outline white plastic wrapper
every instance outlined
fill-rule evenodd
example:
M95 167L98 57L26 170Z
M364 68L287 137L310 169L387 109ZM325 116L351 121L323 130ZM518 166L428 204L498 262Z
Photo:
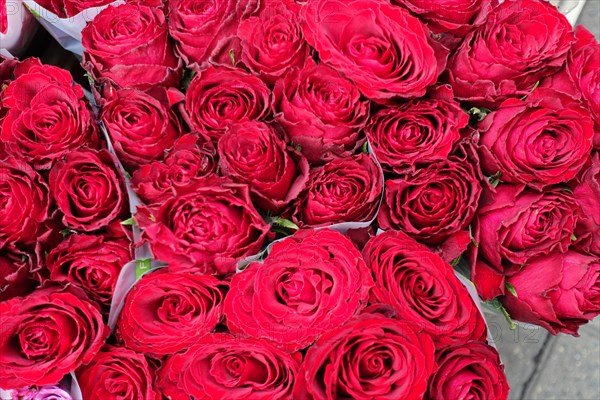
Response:
M38 24L33 16L25 7L22 0L6 0L6 9L8 28L5 34L0 33L0 53L3 57L12 58L12 55L18 55L26 46L29 41L37 30Z
M82 393L75 374L72 372L65 376L58 385L50 385L39 387L35 390L44 393L44 398L48 397L53 399L67 397L67 393L74 400L82 400L83 398ZM23 393L19 390L6 390L0 389L0 400L19 400L18 394L25 395L30 395L29 389L23 389Z

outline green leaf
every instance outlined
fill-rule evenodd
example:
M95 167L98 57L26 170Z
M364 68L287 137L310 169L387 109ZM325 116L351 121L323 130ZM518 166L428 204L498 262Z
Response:
M7 82L6 84L5 82L2 86L0 91L4 91L8 86Z
M575 234L572 234L571 237L571 241L573 241L573 242L577 240L577 238Z
M298 152L302 152L302 146L300 144L296 144L298 145L293 146Z
M361 150L363 153L368 154L368 142L364 141L366 142L362 145Z
M139 280L143 275L149 271L150 271L151 265L151 259L147 258L145 259L137 260L136 263L136 280Z
M68 228L65 229L61 230L60 232L64 238L65 237L66 237L76 232Z
M477 241L475 239L472 233L471 226L469 226L469 233L471 241L471 242L475 247L479 247L479 245Z
M27 261L28 257L26 254L22 254L24 255L21 255L21 261L23 262Z
M38 13L32 8L25 3L22 4L25 5L30 12L36 19L40 18L40 14Z
M471 117L473 119L477 122L479 122L483 120L483 119L492 111L488 109L483 107L479 108L475 107L471 107L467 112Z
M90 86L94 86L95 85L95 81L92 75L91 74L86 72L84 75L88 80L88 81L90 84Z
M271 221L273 225L274 225L291 230L299 230L299 228L296 224L291 221L284 218L278 217L277 217Z
M517 324L513 321L506 309L504 308L502 304L498 298L494 298L493 300L485 302L486 306L496 311L499 311L505 318L511 330L515 330L517 328Z
M133 216L127 219L122 221L121 224L121 225L128 226L137 225L137 224Z
M231 49L229 51L229 56L231 60L233 66L235 66L235 56L234 51L235 50Z
M454 259L451 261L451 265L452 267L456 267L459 263L462 257L463 256L458 256L458 257Z
M182 77L180 86L182 91L186 92L193 78L196 74L196 72L192 70L188 69L184 69L184 71Z
M488 178L488 180L493 188L496 188L500 182L500 177L502 173L500 170L493 175Z
M518 296L517 292L515 288L511 283L507 282L505 282L505 288L509 293L513 295L513 296L518 298Z
M532 93L533 93L534 90L539 87L541 81L537 81L533 86L528 94L522 97L521 96L521 100L526 100L528 96Z

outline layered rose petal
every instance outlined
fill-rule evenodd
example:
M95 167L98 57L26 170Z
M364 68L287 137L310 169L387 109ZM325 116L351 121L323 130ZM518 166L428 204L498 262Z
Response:
M580 220L580 225L576 231L576 236L582 240L576 244L586 252L590 252L600 257L600 154L596 153L593 157L591 164L581 175L576 181L573 190L573 196L582 209L586 218Z

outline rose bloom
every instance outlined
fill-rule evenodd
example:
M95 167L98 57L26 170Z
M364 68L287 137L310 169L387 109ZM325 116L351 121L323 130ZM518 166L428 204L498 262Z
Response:
M49 252L46 258L46 265L52 280L73 284L83 289L91 300L95 301L105 310L109 309L119 274L123 266L133 258L129 241L123 238L112 238L107 235L99 235L95 236L89 235L74 234L69 236L61 243Z
M371 117L365 130L368 139L378 160L386 171L400 174L410 169L415 169L418 165L446 159L449 155L454 145L461 137L460 130L466 127L469 121L468 114L462 110L459 103L454 101L451 89L445 86L441 86L433 90L426 98L413 100L403 105L382 109Z
M482 342L474 342L447 347L437 353L436 358L438 369L430 380L426 399L439 400L466 398L477 400L504 400L508 398L509 387L499 355L496 349Z
M156 89L156 98L145 92L134 89L127 89L115 90L109 89L104 96L105 100L100 117L103 121L106 127L117 155L124 165L132 169L151 162L151 161L164 159L167 150L171 148L182 130L181 126L174 112L168 102L168 92Z
M55 14L60 18L67 18L72 17L90 8L108 5L116 0L35 0L35 2L49 11Z
M544 0L506 0L490 12L486 21L480 28L471 32L465 39L449 61L448 70L448 82L452 85L456 98L489 107L494 107L507 98L528 95L539 80L557 70L564 62L574 37L571 26L565 16L558 11L555 6Z
M577 245L583 248L585 252L591 252L600 257L600 154L597 153L593 156L591 165L587 168L575 182L573 190L573 196L582 209L584 214L587 218L581 220L580 225L576 231L576 236L583 241Z
M63 288L53 286L42 289L38 289L25 297L17 297L0 303L0 320L4 331L0 338L0 380L5 388L16 388L34 385L55 384L65 375L80 365L91 361L109 335L109 328L103 324L101 312L90 303L81 290L73 287Z
M171 264L176 264L180 270L191 270L209 274L226 275L234 272L237 261L258 252L269 233L269 227L252 204L247 186L230 182L224 179L213 178L198 183L196 187L183 190L174 197L168 199L155 210L145 207L138 207L136 219L143 230L143 236L149 243L155 259Z
M243 124L232 125L218 141L219 162L221 173L240 183L245 183L249 185L254 203L260 208L277 214L296 198L308 180L309 168L308 163L305 158L292 147L288 147L273 127L259 122L251 122Z
M225 300L225 312L228 326L233 335L269 340L288 350L297 350L307 347L322 334L344 322L365 307L372 280L360 253L346 237L335 231L325 229L320 231L303 230L273 245L269 254L263 262L253 262L244 271L232 277L230 290Z
M117 324L119 335L127 348L156 356L176 353L189 347L198 341L198 338L212 331L223 318L223 302L227 285L212 276L187 273L176 273L162 269L143 276L128 293Z
M418 332L411 324L375 314L365 314L323 334L307 352L294 387L294 399L306 400L351 398L359 399L423 399L429 377L435 371L434 345L429 335Z
M369 155L361 153L353 157L334 159L323 166L311 170L309 178L305 188L293 205L294 211L292 217L293 221L301 226L319 227L344 222L359 222L368 221L374 217L380 203L383 183L382 172Z
M135 400L161 400L161 394L153 388L155 371L143 355L126 348L109 346L103 349L92 361L76 370L78 382L84 399L97 400L120 398Z
M39 283L34 278L36 272L39 272L42 266L36 253L20 249L13 244L0 249L0 302L5 301L14 297L25 296L32 292Z
M109 6L97 15L82 31L82 44L85 50L83 65L98 80L102 78L108 79L121 87L135 87L144 89L156 86L178 86L182 72L181 63L174 54L168 35L165 16L159 7L149 7L141 5L124 4L115 7Z
M429 38L429 29L404 9L390 4L382 0L355 0L348 2L337 0L317 0L310 2L304 7L302 28L307 42L318 52L320 60L352 80L366 97L380 103L388 102L393 99L419 97L425 94L427 87L433 85L445 67L447 51Z
M270 111L270 89L257 77L238 69L220 68L211 67L198 73L193 79L188 88L186 95L186 109L193 127L200 132L206 132L213 139L218 139L224 132L229 124L264 119Z
M219 333L205 336L186 351L168 357L158 373L158 387L164 395L173 400L188 400L192 398L197 400L226 399L234 400L251 399L290 399L292 389L302 357L299 353L287 353L262 340L238 338L228 334Z
M81 86L73 83L73 78L69 72L53 66L42 65L38 59L27 59L19 64L15 70L15 79L4 89L2 97L2 107L8 110L3 122L0 135L7 153L23 159L29 163L36 169L49 169L54 162L67 154L84 146L97 147L98 139L95 125Z
M577 175L589 157L594 133L594 126L588 111L581 107L579 102L561 93L548 89L538 88L526 99L510 99L503 102L497 110L486 116L478 128L480 135L480 152L483 173L491 175L501 172L500 179L504 182L527 184L539 190L545 186L568 181Z
M124 178L115 163L115 159L107 150L95 151L88 150L72 152L54 166L49 175L49 186L58 208L63 214L63 223L70 228L86 232L96 231L103 228L125 216L128 206Z
M218 163L218 156L214 145L208 138L203 135L186 134L177 139L168 154L164 162L155 162L143 165L133 173L131 181L132 188L145 204L149 205L159 203L176 194L178 189L190 187L202 179L216 174Z
M348 157L364 143L364 136L359 135L366 122L369 111L369 102L363 99L359 91L354 84L341 76L338 72L322 64L317 65L310 60L305 68L290 71L284 78L276 82L274 90L274 103L275 119L285 130L294 145L298 145L311 164L319 164L336 157Z
M457 343L465 343L472 340L486 340L487 334L486 324L467 290L456 276L452 267L440 257L402 232L387 231L370 240L363 250L363 255L368 267L372 270L375 280L375 287L371 290L372 303L382 303L392 306L400 320L412 322L431 335L438 346Z
M563 254L553 254L532 259L521 270L506 280L514 287L518 297L508 293L500 299L502 303L513 319L542 326L554 335L560 332L578 336L578 327L590 321L600 314L600 257L582 254L574 251L569 251Z

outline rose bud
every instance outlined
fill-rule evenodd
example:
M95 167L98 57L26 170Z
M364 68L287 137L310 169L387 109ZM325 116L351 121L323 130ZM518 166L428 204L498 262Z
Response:
M105 312L110 306L117 279L122 268L125 264L133 259L129 241L123 238L117 239L102 235L97 236L74 234L69 236L46 256L46 265L50 273L50 278L55 281L70 283L83 289L91 300L96 301Z
M43 65L36 59L29 59L19 64L15 71L15 80L10 83L3 92L2 108L9 110L1 125L2 129L0 135L7 153L23 159L37 169L49 169L54 162L67 154L84 146L95 148L99 144L95 125L81 86L73 83L73 78L69 72L53 66Z
M208 138L201 135L186 134L177 139L164 162L155 162L142 166L134 172L131 181L132 188L145 204L150 205L159 203L175 195L178 189L189 187L203 178L216 175L218 155L214 145Z
M299 352L290 354L276 348L264 340L238 338L228 334L219 333L205 336L199 340L197 344L182 353L175 354L167 358L162 367L158 372L158 389L171 400L207 399L227 399L231 400L254 399L269 399L278 400L291 399L291 392L302 357Z
M82 31L82 44L85 50L83 65L98 80L102 78L108 79L120 87L134 87L143 89L156 86L178 86L182 72L181 63L174 54L168 35L165 16L160 8L129 4L125 4L117 6L109 6L98 14Z
M344 222L358 222L369 221L374 217L381 200L381 195L383 188L383 177L380 169L369 155L361 153L350 158L341 158L332 160L323 166L311 170L309 178L305 188L293 204L294 212L292 216L293 221L300 226L319 227Z
M427 388L427 381L435 369L434 345L429 335L419 332L411 324L375 314L366 314L358 317L343 325L330 330L322 335L314 346L309 348L294 387L294 399L305 400L352 398L357 399L422 399Z
M305 158L293 148L288 146L278 135L274 128L261 122L251 122L243 124L232 125L218 141L219 163L222 174L238 182L248 184L251 191L252 198L257 207L277 214L298 196L308 179L309 167Z
M568 181L575 177L589 158L594 132L594 126L588 111L581 107L580 103L561 93L552 90L537 88L526 100L510 99L502 103L498 109L487 116L479 126L482 171L490 176L500 172L500 178L503 182L527 184L536 189L541 189L546 186Z
M325 229L320 231L303 230L273 245L265 261L251 263L244 271L233 276L229 292L225 300L224 310L230 332L237 336L269 340L288 350L297 350L307 347L322 334L344 322L366 306L369 289L372 285L372 280L360 253L346 237L335 231Z
M490 12L486 21L480 28L471 32L465 39L449 61L448 72L448 82L452 85L456 98L487 107L493 107L509 97L527 96L539 80L557 70L564 62L574 37L570 23L552 4L543 0L506 0Z
M105 348L88 364L83 366L76 371L78 381L84 399L97 400L123 397L132 400L158 400L162 398L159 392L153 388L155 371L143 355L126 348L109 346Z
M10 391L10 399L27 400L73 400L71 394L59 386L55 385L48 385L37 388L33 387L15 390Z
M49 175L49 185L58 209L64 214L62 221L66 227L85 232L97 231L125 216L128 207L127 194L123 177L115 163L115 159L107 150L95 151L78 151L68 154L63 161L56 163Z
M274 102L275 118L282 126L294 144L300 146L302 152L308 159L311 164L319 164L336 157L349 157L364 141L364 136L360 138L360 131L364 127L369 111L369 102L362 99L360 93L354 84L344 78L336 71L324 65L317 65L309 61L304 69L292 70L274 85Z
M469 121L468 114L463 111L458 103L453 100L452 91L446 86L437 87L427 98L414 100L399 106L382 109L371 117L365 131L368 139L378 160L386 171L400 174L416 168L418 164L424 164L447 159L454 145L461 137L460 130L466 127Z
M119 90L110 90L105 96L106 100L103 105L100 117L104 122L118 157L126 167L133 169L156 160L164 159L166 151L170 149L181 132L182 128L172 108L168 103L166 91L157 90L157 98L136 89L123 89Z
M496 349L482 342L471 342L466 344L460 344L447 347L437 353L436 358L438 366L437 372L430 379L428 392L426 398L432 400L440 400L466 398L477 400L507 400L509 389L506 375L498 353Z
M39 262L39 257L33 252L24 251L15 246L10 246L0 249L0 302L19 296L25 296L32 292L39 283L34 278L34 273L38 272L42 267Z
M467 342L473 340L485 341L487 336L486 324L467 290L456 276L452 267L440 257L402 232L387 231L370 240L363 250L363 256L375 279L375 286L371 291L371 303L381 303L391 305L396 313L396 318L414 323L433 338L437 346Z
M563 254L552 254L532 259L515 274L506 280L514 287L517 297L509 293L501 298L501 302L513 319L541 326L554 335L560 332L578 336L579 326L585 324L600 314L600 258L590 255L586 255L573 251L569 251Z
M0 336L0 381L4 387L11 388L39 385L55 384L66 374L83 364L89 363L100 349L109 334L109 328L103 324L101 312L90 303L81 290L71 286L66 288L52 286L42 289L38 289L25 297L17 297L0 303L0 310L3 332ZM37 368L31 368L34 361Z
M577 227L576 234L577 238L582 240L576 244L585 250L583 252L590 252L600 257L600 154L596 153L592 158L592 162L588 169L584 170L580 177L575 181L573 192L573 196L582 209L584 214L587 218L580 220L580 226Z
M382 0L354 0L347 2L340 0L317 0L309 2L304 8L302 30L307 41L319 54L320 60L353 81L366 97L380 103L387 103L394 99L419 97L425 94L427 87L433 85L445 67L447 51L431 39L429 29L404 9L390 4Z
M114 0L35 0L35 2L47 10L55 14L60 18L69 18L81 13L86 10L93 7L100 7L114 2Z
M143 238L148 240L155 259L170 264L176 264L179 270L192 271L223 276L234 272L238 261L258 252L269 233L270 226L266 224L251 202L249 191L246 185L231 183L225 179L213 178L198 183L195 187L183 189L177 195L166 200L156 211L145 207L138 207L138 212L135 217L143 230Z
M186 273L176 273L163 269L144 276L133 287L127 296L117 324L120 337L127 348L154 356L173 354L186 349L198 341L198 338L212 331L223 318L223 300L228 285L211 276Z
M186 94L186 109L193 127L200 132L206 132L213 139L217 140L224 132L229 124L245 122L264 119L270 111L270 90L259 78L237 69L219 68L212 67L198 73L193 79Z

